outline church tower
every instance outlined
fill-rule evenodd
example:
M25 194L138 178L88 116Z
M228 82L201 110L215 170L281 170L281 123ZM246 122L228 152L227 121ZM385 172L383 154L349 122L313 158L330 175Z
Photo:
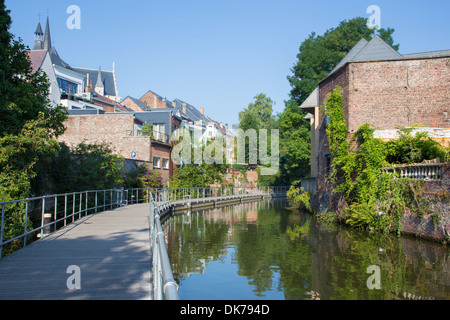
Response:
M34 45L33 50L43 50L43 44L44 34L41 27L40 20L37 27L37 28L34 34Z
M105 90L102 78L101 68L99 68L96 84L94 89L96 93L102 96L104 96L105 92Z

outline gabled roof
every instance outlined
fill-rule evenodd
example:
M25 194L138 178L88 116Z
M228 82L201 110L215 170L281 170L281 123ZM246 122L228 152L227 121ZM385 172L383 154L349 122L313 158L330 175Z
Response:
M45 50L31 50L33 51L29 51L29 57L31 62L32 72L33 73L35 73L41 67L44 60L47 54L47 51Z
M330 75L332 74L339 69L346 63L353 60L353 59L369 42L364 38L362 38L351 50L338 64L330 73Z
M123 101L127 99L129 99L135 103L137 105L144 111L151 111L151 110L146 104L135 98L131 96L128 96L121 101Z
M147 93L142 96L141 99L149 92L150 92L158 99L162 102L164 102L166 104L167 108L173 108L173 106L171 102L165 98L164 98L158 94L151 90L148 90Z
M390 60L401 59L404 57L394 49L388 44L380 37L377 34L351 61L369 61L374 60L378 61L385 60Z
M373 61L394 60L403 59L403 56L394 49L388 44L380 37L377 35L371 39L373 40L367 41L366 39L362 38L342 60L338 64L330 73L328 76L332 75L334 73L342 67L349 62L369 61Z

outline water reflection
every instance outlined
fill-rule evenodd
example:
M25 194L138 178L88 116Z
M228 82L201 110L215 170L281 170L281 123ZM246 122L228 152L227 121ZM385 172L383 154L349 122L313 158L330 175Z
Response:
M284 299L289 300L314 299L449 299L450 275L449 249L445 246L407 237L384 237L348 229L344 227L319 224L313 216L288 209L284 200L247 203L175 216L167 220L164 225L168 241L167 246L175 277L180 286L179 293L181 299L213 299L217 300L264 299ZM369 266L378 266L380 271L379 278L381 289L369 289L367 282L372 273L368 273Z

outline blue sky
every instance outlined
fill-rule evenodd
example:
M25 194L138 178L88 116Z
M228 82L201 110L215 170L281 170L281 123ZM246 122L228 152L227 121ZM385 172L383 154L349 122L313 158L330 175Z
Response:
M123 97L129 95L138 98L151 90L170 100L178 98L204 110L206 114L217 120L231 125L238 122L238 113L246 107L258 93L264 93L275 101L274 111L281 112L290 90L287 78L294 63L301 43L313 32L321 35L328 29L337 26L340 21L360 16L368 18L367 8L371 5L378 5L381 10L381 25L395 29L394 41L400 44L400 53L411 53L450 49L450 0L409 1L399 0L344 0L340 1L326 0L317 1L289 0L161 0L157 1L141 0L117 1L93 0L6 0L7 8L11 10L13 22L11 32L31 48L39 13L45 29L45 18L49 15L53 43L63 60L73 66L111 70L115 61L119 94ZM71 30L65 25L70 15L66 12L69 5L78 5L81 10L81 30Z

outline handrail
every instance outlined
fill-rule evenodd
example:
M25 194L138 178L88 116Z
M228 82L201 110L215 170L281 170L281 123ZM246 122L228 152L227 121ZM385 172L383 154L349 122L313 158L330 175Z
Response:
M418 164L397 166L391 167L381 168L380 171L387 174L397 174L401 178L417 179L432 180L438 180L442 179L443 175L443 169L444 163L432 163L430 164Z
M150 206L149 219L150 225L153 257L154 299L178 299L177 285L173 277L172 271L165 244L165 236L161 224L161 214L176 202L183 201L191 202L196 199L214 198L218 199L243 197L257 195L285 195L289 187L206 187L202 188L136 188L125 190L121 188L102 190L92 190L35 197L25 199L0 202L1 215L0 232L0 259L2 258L4 246L17 240L23 240L23 248L31 241L37 239L29 239L31 235L41 232L35 238L44 238L54 231L67 225L84 216L97 213L103 210L116 208L142 202L148 202ZM5 223L11 214L23 219L24 223L22 234L13 236L5 240ZM28 223L33 222L40 226L34 227Z

